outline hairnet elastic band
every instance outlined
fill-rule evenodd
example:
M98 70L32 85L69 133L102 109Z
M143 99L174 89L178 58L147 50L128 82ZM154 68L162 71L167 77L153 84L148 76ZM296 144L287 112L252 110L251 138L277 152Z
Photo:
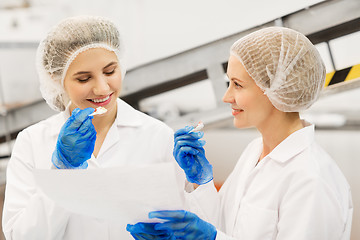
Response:
M95 48L102 48L111 51L115 53L118 59L118 61L120 61L120 57L118 51L111 47L106 44L102 43L94 43L82 47L76 50L71 56L66 63L61 79L61 84L64 88L64 80L68 69L70 65L75 59L79 54L87 50Z

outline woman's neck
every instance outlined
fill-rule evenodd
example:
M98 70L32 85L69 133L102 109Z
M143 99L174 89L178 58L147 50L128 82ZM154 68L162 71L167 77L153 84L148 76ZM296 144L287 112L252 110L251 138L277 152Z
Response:
M263 150L261 155L260 160L270 153L274 148L278 145L290 135L303 127L301 120L298 113L282 113L273 117L266 122L263 127L258 129L262 135L263 143Z
M102 115L96 115L92 120L92 122L96 131L96 138L95 145L93 153L95 157L97 157L99 152L108 132L113 124L116 118L117 112L117 105L116 103L113 107L107 109L109 110L104 114ZM72 106L71 105L69 109L71 113L72 111L75 107L76 106Z
M114 122L116 117L116 111L109 111L103 115L95 115L92 121L96 131L98 134L103 133L108 131Z
M94 156L97 157L104 142L107 134L114 122L115 121L117 112L116 113L116 108L115 111L108 111L106 114L102 115L98 115L92 119L93 123L93 124L97 133L95 145L93 153Z

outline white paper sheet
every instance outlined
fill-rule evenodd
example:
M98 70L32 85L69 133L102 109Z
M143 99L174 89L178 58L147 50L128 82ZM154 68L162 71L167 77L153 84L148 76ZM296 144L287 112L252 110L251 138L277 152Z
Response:
M175 176L175 166L171 163L162 163L143 166L125 166L114 168L104 168L81 170L54 170L34 169L33 173L39 188L51 199L64 208L72 212L88 216L126 223L134 223L147 220L149 211L158 210L175 210L184 208L184 200L180 192Z

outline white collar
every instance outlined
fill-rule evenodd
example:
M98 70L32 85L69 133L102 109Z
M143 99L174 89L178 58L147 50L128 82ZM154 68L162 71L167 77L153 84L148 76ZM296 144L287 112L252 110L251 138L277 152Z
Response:
M142 113L136 110L131 106L119 98L117 100L117 116L115 120L117 124L117 126L124 126L137 127L143 124L144 118L142 117Z
M301 152L314 142L314 125L302 119L303 128L295 132L290 135L271 151L267 156L274 160L280 162L285 162L292 158Z

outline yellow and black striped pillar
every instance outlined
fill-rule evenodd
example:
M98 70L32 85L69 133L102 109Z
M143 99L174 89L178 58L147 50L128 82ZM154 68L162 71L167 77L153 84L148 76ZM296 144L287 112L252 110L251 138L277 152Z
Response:
M335 84L344 82L360 78L360 64L340 70L331 72L326 74L325 87L327 87Z

